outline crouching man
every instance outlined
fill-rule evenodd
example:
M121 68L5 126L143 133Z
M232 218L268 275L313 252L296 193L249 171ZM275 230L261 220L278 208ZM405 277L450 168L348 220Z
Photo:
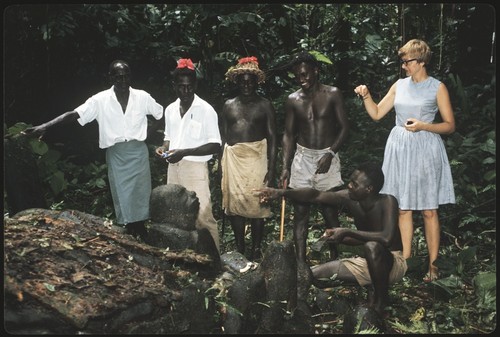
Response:
M288 190L267 188L257 190L262 202L279 198L283 196L295 201L327 204L337 206L353 218L356 229L344 228L335 228L327 229L320 240L354 246L363 245L364 257L357 257L334 260L311 268L314 286L322 287L322 280L329 279L336 275L335 279L342 281L347 284L358 284L362 286L368 286L368 306L372 308L378 313L382 315L385 307L388 303L388 291L389 285L401 280L406 273L407 265L402 253L402 245L398 222L398 202L393 196L379 193L384 183L384 176L379 164L365 163L360 166L352 173L347 189L336 191L319 191L311 188L293 189Z

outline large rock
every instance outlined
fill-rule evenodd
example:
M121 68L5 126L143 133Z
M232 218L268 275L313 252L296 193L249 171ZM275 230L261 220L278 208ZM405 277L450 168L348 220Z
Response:
M212 262L206 272L210 273L214 277L221 271L220 256L214 240L209 231L205 228L201 229L196 229L196 221L199 210L199 200L195 193L178 184L169 184L158 186L152 190L150 205L151 223L148 231L143 240L148 244L157 247L175 250L192 250L199 254L205 254L211 257Z
M164 223L169 224L177 228L189 231L196 230L195 225L199 210L199 202L195 192L186 190L183 186L176 184L168 184L156 187L152 191L150 201L150 214L152 223Z

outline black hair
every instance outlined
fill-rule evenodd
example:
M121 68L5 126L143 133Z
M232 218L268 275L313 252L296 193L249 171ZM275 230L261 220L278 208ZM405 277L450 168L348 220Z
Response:
M302 51L294 55L290 63L290 68L292 68L297 65L304 63L308 64L314 67L315 68L319 68L319 64L317 60L313 55L306 51Z
M357 170L363 172L364 172L370 183L373 187L375 192L378 193L382 189L384 182L384 175L380 164L373 162L366 162L358 166Z
M197 79L195 70L192 70L186 67L187 68L177 68L172 72L174 83L178 78L180 76L189 76L194 81L198 80Z
M119 60L115 60L110 64L109 69L109 74L115 73L114 72L117 64L121 64L124 69L126 68L127 69L130 71L130 67L128 63L128 62L118 59Z

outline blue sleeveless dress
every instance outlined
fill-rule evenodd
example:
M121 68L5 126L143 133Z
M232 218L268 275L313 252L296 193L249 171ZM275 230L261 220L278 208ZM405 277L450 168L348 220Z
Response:
M424 122L432 123L438 111L437 102L437 90L441 82L431 76L419 83L412 82L411 77L397 80L394 106L396 113L395 125L389 134L386 144L382 168L385 178L384 185L381 192L392 195L398 200L400 210L423 210L438 209L439 205L455 203L455 196L451 171L443 140L439 134L426 131L410 132L404 128L404 124L408 118L412 117Z

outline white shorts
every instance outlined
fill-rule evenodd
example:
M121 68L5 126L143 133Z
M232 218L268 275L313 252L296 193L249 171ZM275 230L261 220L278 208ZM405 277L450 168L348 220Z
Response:
M323 149L309 149L298 144L297 145L291 168L289 187L292 188L313 188L322 191L326 191L343 184L341 177L341 170L340 161L338 153L332 158L331 165L327 173L316 174L317 166L318 161L327 153L331 150L329 148Z

